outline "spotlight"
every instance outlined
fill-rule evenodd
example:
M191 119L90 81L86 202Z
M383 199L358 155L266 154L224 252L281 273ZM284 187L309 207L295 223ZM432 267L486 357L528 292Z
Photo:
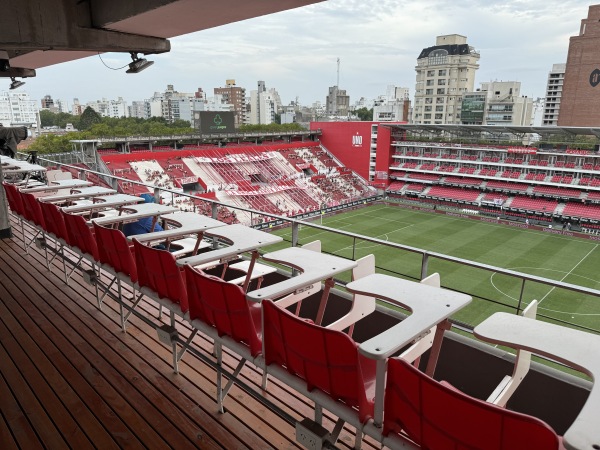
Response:
M129 74L138 73L154 64L154 61L149 61L144 58L138 57L136 52L130 52L133 61L129 65L129 69L125 72Z
M18 80L17 81L15 77L11 77L11 83L9 89L12 90L16 89L24 85L25 83L24 81Z

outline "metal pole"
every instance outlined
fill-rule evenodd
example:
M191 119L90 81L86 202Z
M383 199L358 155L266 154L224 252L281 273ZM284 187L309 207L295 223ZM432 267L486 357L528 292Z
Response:
M421 279L423 279L427 276L428 270L428 262L429 256L427 253L423 253L422 265L421 272Z
M12 235L10 224L8 216L8 206L5 192L3 188L0 191L0 239L10 238ZM0 183L4 182L4 176L2 166L0 163Z
M299 223L295 220L292 224L292 247L296 247L298 245L299 235Z
M523 296L525 285L526 280L524 279L522 279L522 284L520 292L518 304L517 309L517 315L519 315L522 309L521 306L522 306Z

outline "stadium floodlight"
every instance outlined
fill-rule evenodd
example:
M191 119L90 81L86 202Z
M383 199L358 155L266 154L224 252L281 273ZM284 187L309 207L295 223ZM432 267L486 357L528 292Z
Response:
M25 84L25 82L21 80L16 80L16 78L15 77L11 77L11 81L12 81L9 88L11 90L17 89Z
M130 52L133 61L129 65L129 69L125 72L129 74L138 73L154 64L154 61L149 61L144 58L138 57L136 52Z

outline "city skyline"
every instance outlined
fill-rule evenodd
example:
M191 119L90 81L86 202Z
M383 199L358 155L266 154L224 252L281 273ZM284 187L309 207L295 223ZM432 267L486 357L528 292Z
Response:
M316 101L324 103L328 87L336 84L337 57L341 58L340 87L348 92L352 104L362 97L372 99L384 93L388 84L410 88L411 101L414 97L416 59L422 49L435 45L435 36L455 33L465 35L468 41L481 55L475 85L490 81L521 81L522 94L536 98L544 96L547 78L553 64L566 61L569 38L578 34L581 20L586 17L590 3L581 1L510 1L494 5L478 0L460 0L451 2L428 0L421 2L390 0L363 2L356 0L330 0L319 4L241 22L172 39L172 52L147 57L156 64L139 74L125 75L125 69L114 71L106 68L98 56L40 69L36 78L26 79L27 84L18 90L27 92L37 101L47 94L71 104L74 97L83 103L104 98L111 99L122 97L128 102L146 99L172 83L179 92L193 92L200 87L211 96L213 88L224 86L226 79L232 78L248 91L256 89L257 80L264 80L269 88L277 88L285 105L298 98L301 105L310 105ZM103 62L112 67L122 67L129 62L128 54L102 54Z

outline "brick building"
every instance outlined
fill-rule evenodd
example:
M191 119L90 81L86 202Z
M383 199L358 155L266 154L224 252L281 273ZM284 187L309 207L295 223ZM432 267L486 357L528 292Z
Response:
M600 82L600 60L597 55L600 44L600 5L593 5L589 7L588 17L582 20L579 35L571 37L569 47L563 86L558 122L558 126L587 126L596 127L600 126Z

